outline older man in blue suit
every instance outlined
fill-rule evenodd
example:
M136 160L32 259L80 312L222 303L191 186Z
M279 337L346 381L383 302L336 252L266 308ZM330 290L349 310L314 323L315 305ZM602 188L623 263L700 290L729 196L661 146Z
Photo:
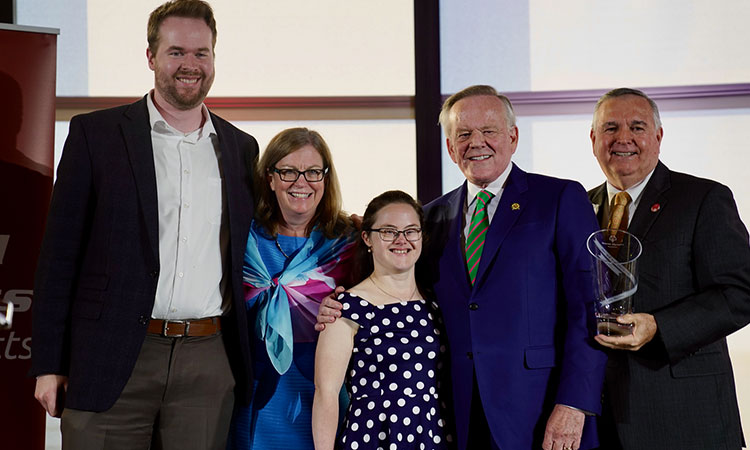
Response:
M427 234L431 242L422 258L424 278L433 286L442 309L450 345L453 392L459 448L528 449L542 447L547 450L590 448L597 445L593 418L599 411L605 356L593 346L591 260L585 245L588 235L598 227L585 191L579 183L524 172L510 161L519 141L511 102L489 86L471 86L446 99L440 117L451 158L458 166L468 181L426 206ZM485 208L488 222L482 246L476 248L476 214Z
M519 140L512 103L489 86L471 86L447 98L440 116L450 155L466 177L466 183L425 206L427 243L420 261L420 280L433 287L444 317L451 357L452 382L458 447L462 449L528 449L563 450L597 447L595 417L600 411L605 355L594 346L593 335L593 287L590 257L586 249L586 238L599 227L584 189L579 183L527 173L510 162ZM325 316L338 306L329 299L321 309L320 322L331 321Z

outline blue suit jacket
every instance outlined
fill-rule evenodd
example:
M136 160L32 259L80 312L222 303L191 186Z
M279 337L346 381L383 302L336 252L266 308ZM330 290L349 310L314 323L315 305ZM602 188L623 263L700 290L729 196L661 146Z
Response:
M98 411L108 410L118 397L130 376L145 337L154 302L159 270L158 198L148 112L145 97L136 103L73 117L59 167L36 276L33 309L33 350L31 375L60 374L70 377L65 406L76 409ZM242 262L253 209L250 174L259 150L255 139L213 114L211 118L218 136L221 155L220 161L230 239L228 260L233 306L221 323L241 400L249 400L247 386L252 380L249 363L250 352L242 285Z
M599 414L601 407L601 394L606 356L594 346L593 289L590 257L586 249L586 238L598 228L592 207L582 186L576 182L527 173L514 165L489 228L475 283L472 288L467 274L462 235L467 183L427 205L425 224L428 242L420 273L434 288L445 322L451 359L453 395L459 449L466 448L474 372L493 438L502 449L540 449L546 423L554 404L562 404ZM597 446L594 417L588 416L581 449Z

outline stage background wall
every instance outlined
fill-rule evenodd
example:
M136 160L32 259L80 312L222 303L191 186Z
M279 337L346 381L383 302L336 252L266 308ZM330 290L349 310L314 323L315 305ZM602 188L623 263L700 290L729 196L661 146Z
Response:
M589 189L603 180L588 138L591 109L560 112L549 94L587 89L607 89L621 86L656 88L750 82L750 55L742 46L750 40L750 2L735 0L711 3L700 0L633 1L613 5L593 0L570 0L563 4L552 0L441 0L441 91L446 96L470 84L492 84L502 92L539 94L534 114L519 108L520 146L513 160L525 169L577 180ZM212 96L349 96L386 95L414 95L412 2L401 0L377 2L354 0L348 2L289 0L276 2L213 0L219 26L217 49L217 76ZM59 28L58 96L141 96L153 83L145 61L145 24L147 13L162 1L138 0L117 6L106 0L71 0L62 4L54 0L18 2L18 22ZM397 186L415 194L414 132L411 118L389 117L379 120L322 120L274 116L273 121L261 121L255 116L237 119L240 127L257 136L263 145L273 133L287 126L307 125L318 128L331 144L344 187L345 208L357 212L373 193ZM743 172L748 163L747 140L750 135L750 103L745 95L732 105L699 103L692 108L661 108L665 131L661 157L671 168L715 179L732 188L744 221L750 221L750 184ZM729 338L745 431L750 430L750 368L750 330L744 329ZM443 147L434 154L443 161L443 190L453 189L462 179ZM393 161L388 170L362 182L373 171L361 170L372 155L380 161ZM56 135L58 154L67 133L67 119L59 119Z

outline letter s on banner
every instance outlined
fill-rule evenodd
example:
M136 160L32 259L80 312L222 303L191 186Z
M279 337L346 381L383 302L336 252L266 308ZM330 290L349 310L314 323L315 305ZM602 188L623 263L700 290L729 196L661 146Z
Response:
M2 298L3 301L9 303L13 303L16 314L17 313L29 311L31 308L32 302L33 290L25 290L15 289L13 290L8 290ZM0 290L0 295L2 292Z

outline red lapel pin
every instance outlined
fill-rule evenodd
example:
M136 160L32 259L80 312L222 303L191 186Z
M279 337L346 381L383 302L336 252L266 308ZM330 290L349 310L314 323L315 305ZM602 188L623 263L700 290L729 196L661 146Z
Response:
M660 204L658 203L656 203L651 206L651 210L652 212L656 212L660 210Z

